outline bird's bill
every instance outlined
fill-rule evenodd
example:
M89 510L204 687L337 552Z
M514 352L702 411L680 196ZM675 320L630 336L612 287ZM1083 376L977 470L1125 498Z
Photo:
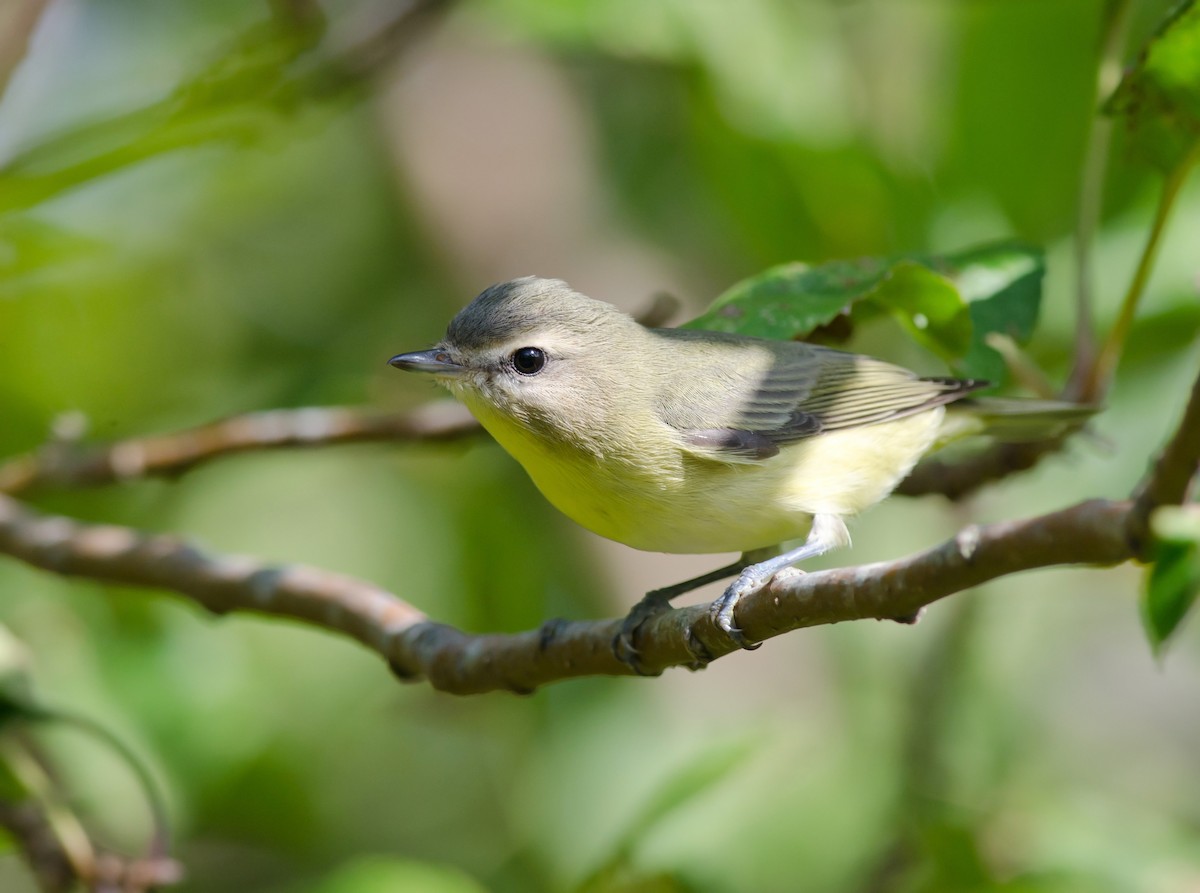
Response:
M390 365L400 370L419 372L442 376L456 376L465 371L465 367L453 362L450 356L445 350L437 348L427 350L402 354L392 357L389 361Z

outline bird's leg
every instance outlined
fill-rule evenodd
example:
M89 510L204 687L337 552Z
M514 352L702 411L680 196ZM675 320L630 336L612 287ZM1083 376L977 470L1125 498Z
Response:
M633 637L639 627L652 617L669 609L671 599L710 583L737 575L753 562L752 553L746 553L738 561L691 579L666 587L648 592L632 609L624 620L618 633L613 642L613 650L616 657L640 675L646 675L640 663L638 653L633 643ZM704 655L697 654L697 666L707 662Z
M750 643L734 621L734 609L744 596L761 588L769 582L776 573L803 560L818 556L836 548L849 544L849 535L844 523L839 516L830 514L815 514L807 541L797 548L746 567L739 576L710 607L710 615L715 625L729 635L732 640L742 648L749 650L759 647L759 643Z

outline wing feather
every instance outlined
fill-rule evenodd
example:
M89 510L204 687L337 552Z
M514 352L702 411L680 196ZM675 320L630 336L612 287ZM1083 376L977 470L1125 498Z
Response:
M873 358L794 342L773 342L688 331L677 336L683 341L708 336L703 367L683 362L659 399L658 417L679 432L685 448L704 457L728 462L753 463L775 456L783 446L830 431L881 423L947 404L988 384L982 381L947 378L923 378L906 369ZM725 360L714 373L713 360Z

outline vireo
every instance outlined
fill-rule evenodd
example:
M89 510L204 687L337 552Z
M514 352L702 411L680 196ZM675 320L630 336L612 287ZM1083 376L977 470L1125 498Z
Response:
M677 553L743 552L743 562L650 594L628 617L617 652L629 660L635 627L675 596L708 581L740 574L712 607L714 622L743 647L750 647L733 620L737 602L785 567L850 543L844 520L885 498L929 449L944 440L986 429L989 417L1017 416L1012 431L1068 424L1092 410L1041 401L998 401L992 414L983 398L947 408L987 382L922 376L878 359L793 341L776 341L705 331L645 328L615 307L577 293L562 281L528 277L491 286L454 317L443 340L432 349L395 356L389 362L399 369L430 374L460 399L498 442L521 463L544 496L570 518L598 534L641 550ZM755 563L749 558L781 543L804 538L802 546Z

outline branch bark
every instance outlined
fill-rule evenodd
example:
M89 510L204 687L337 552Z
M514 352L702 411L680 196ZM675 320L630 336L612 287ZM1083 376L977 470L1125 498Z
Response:
M239 610L298 620L348 635L380 654L403 679L427 679L436 688L461 695L501 689L525 693L549 682L586 675L630 675L632 671L615 658L611 645L621 620L558 622L518 634L471 634L433 621L397 596L366 582L301 565L267 566L252 559L208 554L178 538L143 534L130 528L82 524L63 517L41 516L11 498L0 496L0 552L53 573L128 585L171 590L216 613ZM1113 565L1133 557L1124 529L1130 504L1094 501L1030 520L968 528L941 546L898 561L805 574L798 572L779 574L770 586L742 600L737 621L749 638L761 641L798 628L855 619L904 617L950 594L1011 573L1059 564ZM643 666L654 673L673 666L694 666L697 643L715 659L737 649L711 622L705 605L671 610L646 622L636 640Z
M1034 467L1046 456L1062 450L1067 438L1061 437L1041 441L1021 443L997 443L965 458L949 461L934 457L920 462L894 492L901 495L912 496L939 494L952 501L964 499L986 485ZM0 477L0 491L4 487Z
M69 805L70 795L55 784L56 773L43 753L23 734L13 734L12 726L20 721L9 716L6 736L0 740L0 766L5 777L0 799L0 827L12 837L42 893L64 893L83 889L91 893L143 893L179 883L183 877L181 865L156 848L143 857L120 856L97 845Z
M353 408L329 407L268 411L237 416L206 425L164 435L130 439L100 446L83 446L71 441L53 441L35 452L0 464L0 493L16 495L41 487L89 487L153 476L175 476L220 457L256 450L365 442L446 441L468 436L482 429L460 404L442 400L408 414L374 414Z
M1128 537L1139 557L1147 558L1150 540L1150 518L1156 508L1165 505L1180 504L1186 500L1200 467L1200 377L1194 384L1183 416L1174 434L1155 462L1150 473L1134 494L1134 504L1128 520Z

